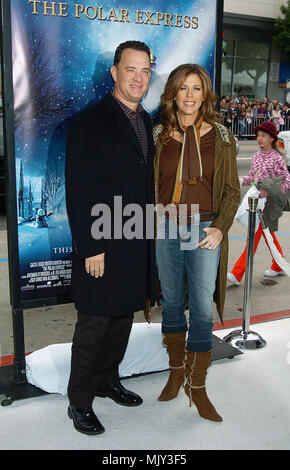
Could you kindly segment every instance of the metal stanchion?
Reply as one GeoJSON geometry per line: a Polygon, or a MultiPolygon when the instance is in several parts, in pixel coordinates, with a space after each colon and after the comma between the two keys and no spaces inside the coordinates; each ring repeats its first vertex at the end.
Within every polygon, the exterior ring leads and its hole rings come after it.
{"type": "Polygon", "coordinates": [[[248,224],[247,247],[246,272],[245,277],[244,299],[243,308],[243,319],[242,330],[235,330],[228,334],[224,339],[225,342],[229,343],[234,347],[245,349],[257,349],[266,346],[266,341],[258,334],[249,330],[250,324],[251,297],[252,279],[255,234],[256,216],[258,201],[258,197],[248,197],[249,209],[248,224]]]}

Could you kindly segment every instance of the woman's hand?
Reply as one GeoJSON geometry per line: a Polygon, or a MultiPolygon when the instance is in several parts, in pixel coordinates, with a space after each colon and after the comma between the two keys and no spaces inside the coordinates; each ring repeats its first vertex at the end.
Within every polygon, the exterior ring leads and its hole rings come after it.
{"type": "Polygon", "coordinates": [[[102,253],[102,254],[91,257],[85,259],[85,268],[87,273],[96,278],[101,277],[103,276],[104,272],[104,261],[105,253],[102,253]]]}
{"type": "Polygon", "coordinates": [[[199,247],[203,249],[210,249],[212,250],[216,248],[221,242],[223,238],[223,234],[219,228],[215,227],[208,227],[204,228],[204,230],[207,234],[205,238],[200,242],[196,246],[199,247]]]}

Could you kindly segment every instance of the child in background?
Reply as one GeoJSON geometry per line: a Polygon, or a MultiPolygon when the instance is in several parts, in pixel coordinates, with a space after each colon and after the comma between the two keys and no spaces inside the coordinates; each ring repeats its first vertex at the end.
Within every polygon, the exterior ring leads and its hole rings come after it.
{"type": "MultiPolygon", "coordinates": [[[[283,192],[290,191],[290,175],[288,171],[284,157],[281,154],[277,145],[277,128],[272,122],[266,121],[254,129],[260,149],[253,157],[249,174],[243,178],[242,185],[246,186],[270,178],[279,176],[283,178],[282,185],[283,192]]],[[[246,268],[246,260],[247,246],[235,264],[233,268],[227,275],[227,280],[236,285],[240,285],[243,276],[246,268]]],[[[274,277],[284,272],[278,265],[272,257],[272,264],[271,268],[265,271],[264,275],[270,277],[274,277]]],[[[260,222],[255,236],[254,253],[255,253],[262,235],[263,235],[270,250],[260,222]]],[[[273,240],[279,252],[283,255],[282,249],[273,231],[271,233],[273,240]]],[[[259,193],[261,198],[269,196],[262,188],[259,193]]]]}

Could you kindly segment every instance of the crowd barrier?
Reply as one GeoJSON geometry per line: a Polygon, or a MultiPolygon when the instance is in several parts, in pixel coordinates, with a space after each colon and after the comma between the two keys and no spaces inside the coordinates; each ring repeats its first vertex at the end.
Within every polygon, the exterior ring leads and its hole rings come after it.
{"type": "MultiPolygon", "coordinates": [[[[270,119],[266,117],[253,117],[249,123],[245,118],[239,121],[237,117],[232,120],[229,128],[233,134],[237,137],[242,137],[240,136],[249,137],[255,137],[254,128],[258,125],[270,119]]],[[[290,116],[284,120],[284,124],[278,124],[277,127],[278,133],[282,131],[286,131],[290,130],[290,116]]]]}

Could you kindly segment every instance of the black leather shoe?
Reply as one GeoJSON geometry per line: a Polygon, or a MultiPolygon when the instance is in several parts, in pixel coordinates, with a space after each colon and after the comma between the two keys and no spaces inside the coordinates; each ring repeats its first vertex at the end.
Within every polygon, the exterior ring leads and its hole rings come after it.
{"type": "Polygon", "coordinates": [[[96,392],[96,396],[106,398],[104,397],[109,397],[117,403],[124,406],[136,406],[140,405],[144,402],[141,397],[135,393],[124,388],[120,383],[116,385],[104,386],[100,386],[96,392]]]}
{"type": "Polygon", "coordinates": [[[73,419],[74,426],[76,430],[82,433],[90,435],[95,435],[103,433],[105,430],[95,414],[92,408],[78,408],[71,405],[68,408],[68,415],[70,419],[73,419]]]}

